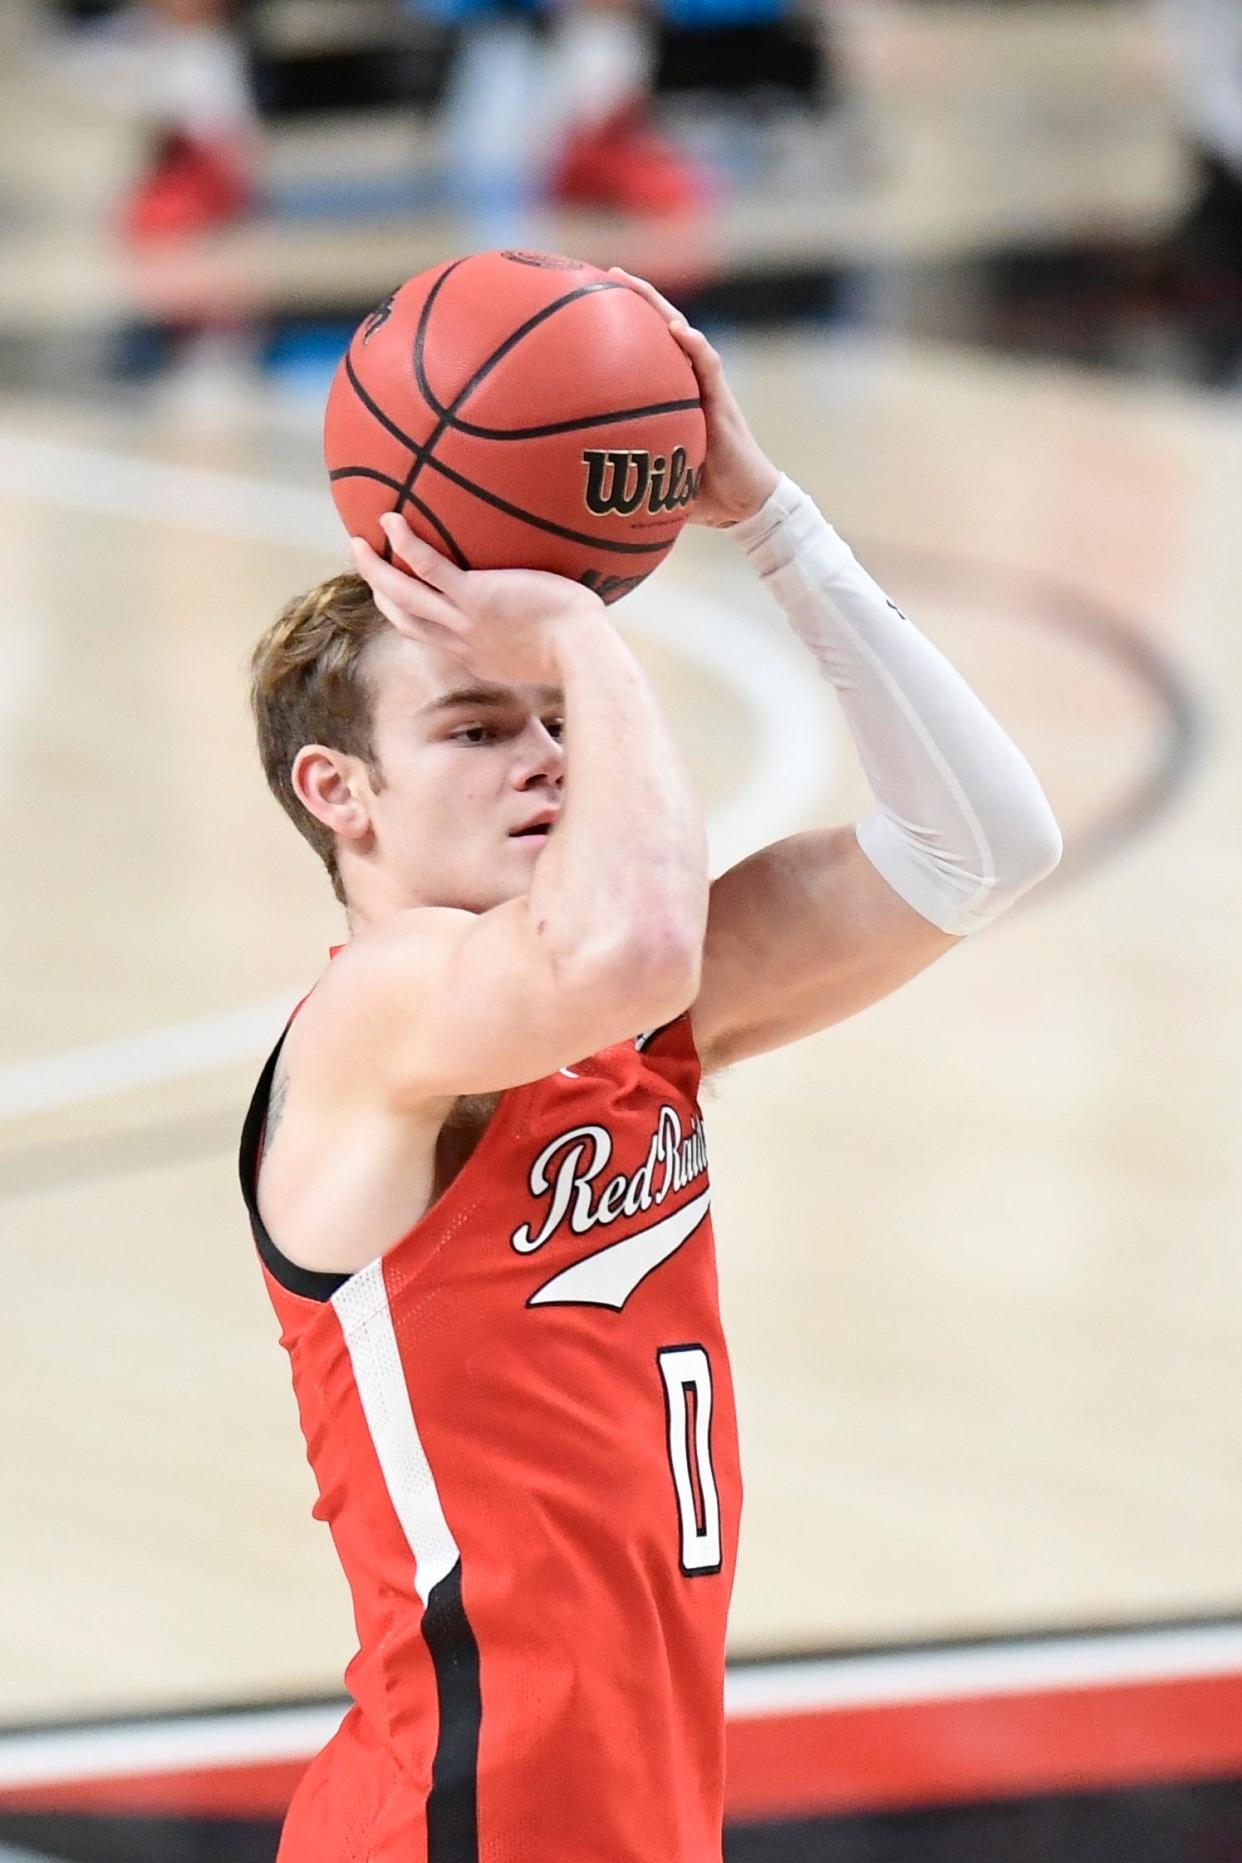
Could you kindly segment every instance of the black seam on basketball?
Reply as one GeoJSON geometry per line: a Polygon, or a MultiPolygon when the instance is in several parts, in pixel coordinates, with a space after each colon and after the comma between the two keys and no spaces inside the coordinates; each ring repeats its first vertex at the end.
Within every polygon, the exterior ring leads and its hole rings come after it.
{"type": "Polygon", "coordinates": [[[420,456],[424,449],[424,443],[416,441],[391,420],[372,398],[355,373],[350,355],[347,351],[344,359],[348,381],[365,407],[384,428],[412,452],[420,456]]]}
{"type": "Polygon", "coordinates": [[[360,466],[351,466],[332,469],[328,476],[332,482],[349,478],[369,478],[391,489],[396,490],[401,482],[375,468],[360,466]]]}
{"type": "MultiPolygon", "coordinates": [[[[548,437],[565,432],[584,431],[626,420],[702,408],[701,398],[695,397],[586,416],[542,426],[519,429],[493,429],[454,419],[451,423],[452,429],[472,437],[503,441],[548,437]]],[[[344,357],[347,378],[356,395],[371,414],[392,436],[421,458],[431,443],[417,441],[398,426],[374,400],[356,375],[349,352],[344,357]]]]}
{"type": "Polygon", "coordinates": [[[493,429],[454,419],[450,423],[452,431],[490,441],[529,440],[577,431],[584,431],[630,419],[642,418],[701,408],[701,401],[696,397],[582,417],[541,426],[517,429],[493,429]]]}
{"type": "Polygon", "coordinates": [[[675,537],[652,543],[633,543],[603,539],[556,524],[510,503],[460,474],[430,455],[425,462],[429,469],[440,474],[494,508],[519,519],[525,524],[561,538],[583,544],[593,549],[616,554],[636,555],[664,552],[670,549],[675,537]]]}
{"type": "MultiPolygon", "coordinates": [[[[464,260],[459,260],[448,266],[429,290],[419,315],[415,339],[415,372],[417,384],[428,406],[437,415],[437,425],[423,446],[413,457],[405,480],[398,494],[397,513],[402,512],[407,502],[412,502],[412,489],[424,466],[431,460],[436,446],[451,425],[454,412],[525,335],[564,304],[597,290],[619,288],[606,281],[597,281],[578,289],[547,306],[512,333],[478,368],[447,408],[440,405],[427,384],[422,362],[426,333],[435,301],[451,274],[464,260]]],[[[384,556],[386,561],[392,561],[392,546],[386,541],[384,556]]]]}
{"type": "MultiPolygon", "coordinates": [[[[456,566],[462,570],[469,568],[469,559],[447,525],[422,499],[407,491],[401,505],[413,505],[439,533],[456,566]]],[[[369,466],[341,466],[329,474],[330,479],[374,479],[374,483],[385,485],[390,492],[400,492],[400,482],[381,471],[375,471],[369,466]]],[[[393,547],[389,544],[384,561],[391,564],[393,547]]]]}
{"type": "MultiPolygon", "coordinates": [[[[421,513],[437,531],[460,568],[469,569],[472,565],[442,520],[417,496],[410,494],[404,499],[421,513]]],[[[352,478],[364,478],[378,483],[395,492],[401,492],[400,482],[375,469],[364,467],[348,467],[333,470],[329,475],[331,482],[352,478]]],[[[391,560],[390,553],[385,560],[391,560]]]]}
{"type": "Polygon", "coordinates": [[[428,385],[424,365],[425,338],[435,295],[443,281],[442,277],[425,301],[416,330],[414,350],[415,380],[427,404],[437,416],[449,425],[455,425],[455,413],[492,371],[524,338],[562,309],[588,295],[626,288],[609,280],[597,280],[580,287],[544,306],[515,330],[488,356],[449,404],[440,404],[428,385]]]}
{"type": "MultiPolygon", "coordinates": [[[[509,515],[521,519],[525,524],[606,552],[629,554],[651,553],[669,548],[669,543],[635,544],[596,538],[555,524],[503,500],[432,457],[426,461],[429,467],[474,496],[509,515]]],[[[401,490],[401,483],[375,469],[364,467],[335,468],[329,475],[332,481],[350,478],[371,479],[398,494],[401,490]]],[[[410,494],[406,500],[422,512],[451,544],[450,535],[440,521],[422,501],[410,494]]],[[[461,568],[470,568],[470,562],[458,551],[461,568]]]]}
{"type": "MultiPolygon", "coordinates": [[[[463,261],[457,261],[443,272],[429,291],[420,312],[415,334],[414,357],[416,383],[427,405],[437,416],[437,425],[418,455],[413,458],[395,508],[401,513],[424,466],[432,461],[434,450],[451,424],[456,411],[499,363],[529,333],[567,304],[598,291],[623,288],[604,279],[577,288],[542,308],[514,331],[485,359],[447,407],[441,405],[430,389],[423,364],[425,339],[435,301],[451,274],[463,261]]],[[[385,560],[392,561],[392,546],[386,542],[385,560]]]]}
{"type": "MultiPolygon", "coordinates": [[[[395,511],[401,515],[407,502],[412,502],[412,487],[432,451],[446,430],[446,421],[442,417],[422,448],[415,450],[407,475],[399,492],[395,511]]],[[[449,265],[435,281],[428,293],[420,314],[418,329],[419,341],[435,301],[448,278],[465,261],[459,260],[449,265]]],[[[393,557],[392,545],[385,540],[384,560],[391,562],[393,557]]],[[[428,397],[428,405],[434,410],[434,405],[428,397]]]]}
{"type": "Polygon", "coordinates": [[[411,496],[405,501],[412,504],[427,520],[435,529],[446,545],[458,566],[463,569],[469,569],[471,565],[468,558],[442,520],[419,498],[411,496]]]}

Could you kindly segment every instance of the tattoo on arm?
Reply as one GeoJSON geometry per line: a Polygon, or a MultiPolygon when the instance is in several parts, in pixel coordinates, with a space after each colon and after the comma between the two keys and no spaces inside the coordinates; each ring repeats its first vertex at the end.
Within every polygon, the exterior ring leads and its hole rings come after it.
{"type": "Polygon", "coordinates": [[[278,1062],[269,1098],[266,1120],[264,1144],[269,1145],[283,1114],[287,1096],[288,1084],[288,1076],[282,1063],[278,1062]]]}

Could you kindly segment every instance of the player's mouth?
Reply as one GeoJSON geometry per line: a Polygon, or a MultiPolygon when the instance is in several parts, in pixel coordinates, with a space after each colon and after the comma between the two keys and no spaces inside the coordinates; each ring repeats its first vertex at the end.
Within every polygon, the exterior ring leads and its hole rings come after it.
{"type": "Polygon", "coordinates": [[[558,817],[560,810],[547,810],[534,817],[520,829],[511,831],[509,838],[537,841],[545,839],[550,832],[558,817]]]}

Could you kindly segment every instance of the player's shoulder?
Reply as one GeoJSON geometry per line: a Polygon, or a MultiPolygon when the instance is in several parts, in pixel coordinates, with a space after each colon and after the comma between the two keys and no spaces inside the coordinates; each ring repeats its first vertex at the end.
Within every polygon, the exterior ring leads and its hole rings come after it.
{"type": "Polygon", "coordinates": [[[306,1057],[328,1068],[362,1057],[392,1033],[392,1017],[411,1013],[422,989],[434,987],[437,969],[467,933],[476,916],[463,909],[435,906],[406,908],[358,931],[334,951],[332,960],[303,1004],[288,1033],[285,1055],[306,1057]]]}

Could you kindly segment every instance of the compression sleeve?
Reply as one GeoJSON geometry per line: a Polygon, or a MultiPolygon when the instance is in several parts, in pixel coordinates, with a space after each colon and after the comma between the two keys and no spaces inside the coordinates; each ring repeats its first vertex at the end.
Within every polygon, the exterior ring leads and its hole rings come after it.
{"type": "Polygon", "coordinates": [[[730,529],[836,691],[878,807],[854,830],[863,853],[888,884],[917,912],[947,933],[965,935],[989,924],[1057,865],[1063,848],[1058,824],[1030,764],[956,669],[878,587],[808,495],[785,476],[758,512],[730,529]]]}

